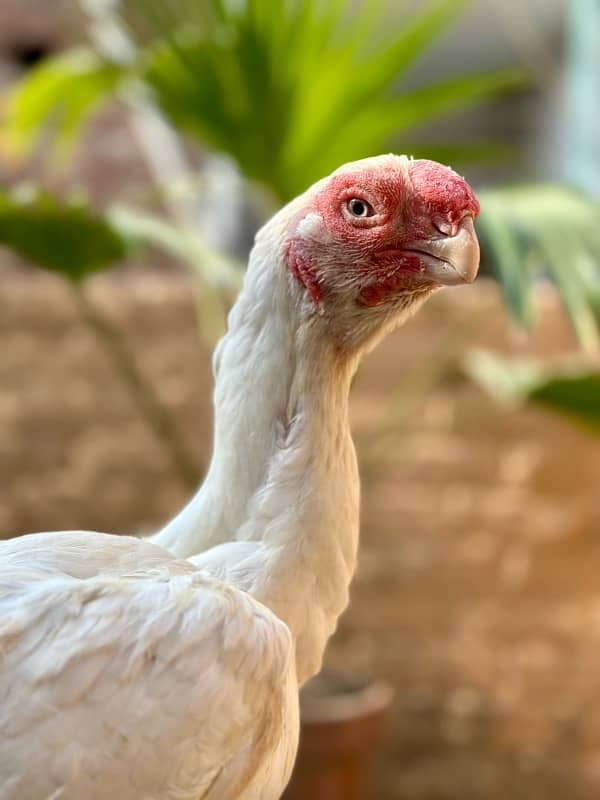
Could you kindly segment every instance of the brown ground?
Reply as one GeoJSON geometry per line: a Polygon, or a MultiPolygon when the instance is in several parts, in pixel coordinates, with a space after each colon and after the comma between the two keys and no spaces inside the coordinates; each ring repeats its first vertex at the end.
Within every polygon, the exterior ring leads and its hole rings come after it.
{"type": "MultiPolygon", "coordinates": [[[[374,798],[404,800],[590,800],[600,793],[600,448],[598,441],[544,411],[503,412],[460,375],[456,362],[469,346],[491,346],[514,351],[521,346],[503,318],[493,287],[483,283],[472,289],[440,295],[365,362],[353,390],[353,419],[363,478],[363,527],[361,559],[349,609],[329,650],[331,665],[381,676],[393,682],[397,696],[389,738],[379,766],[374,798]]],[[[78,527],[122,532],[151,529],[172,514],[187,497],[163,452],[142,423],[106,357],[82,325],[62,283],[41,273],[8,269],[0,284],[0,529],[7,535],[38,529],[78,527]]],[[[94,281],[93,294],[125,331],[141,363],[177,419],[200,464],[207,459],[210,436],[210,377],[207,351],[199,343],[188,282],[180,275],[130,271],[94,281]]],[[[545,296],[534,350],[552,352],[573,344],[552,298],[545,296]]]]}

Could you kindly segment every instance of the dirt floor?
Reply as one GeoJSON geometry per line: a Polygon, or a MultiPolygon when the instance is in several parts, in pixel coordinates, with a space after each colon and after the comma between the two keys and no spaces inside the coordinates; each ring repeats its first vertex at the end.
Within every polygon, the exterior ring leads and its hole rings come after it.
{"type": "MultiPolygon", "coordinates": [[[[329,649],[328,664],[348,672],[375,675],[391,681],[397,693],[389,734],[374,776],[373,796],[381,800],[590,800],[600,795],[600,443],[567,422],[541,410],[501,410],[464,377],[458,365],[468,348],[488,346],[507,351],[559,352],[574,345],[551,293],[540,298],[541,324],[530,346],[509,329],[492,285],[482,282],[474,288],[438,295],[421,313],[366,360],[353,389],[352,413],[363,481],[362,555],[350,606],[329,649]]],[[[185,500],[189,490],[175,479],[170,461],[140,418],[105,354],[82,324],[72,300],[61,282],[40,272],[5,266],[0,288],[0,530],[7,536],[30,530],[77,527],[120,532],[149,530],[169,517],[185,500]]],[[[209,354],[199,341],[189,281],[181,274],[138,269],[96,279],[90,287],[94,298],[123,330],[142,367],[174,415],[201,471],[208,457],[211,427],[209,354]]]]}

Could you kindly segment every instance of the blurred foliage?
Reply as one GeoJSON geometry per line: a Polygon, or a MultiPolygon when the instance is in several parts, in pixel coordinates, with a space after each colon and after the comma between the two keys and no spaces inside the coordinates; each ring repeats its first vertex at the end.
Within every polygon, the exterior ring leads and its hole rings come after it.
{"type": "Polygon", "coordinates": [[[523,185],[480,191],[481,212],[478,222],[478,231],[482,247],[482,262],[489,265],[501,284],[506,304],[517,321],[528,328],[532,325],[531,284],[544,275],[549,276],[556,285],[580,341],[587,349],[594,350],[598,343],[598,325],[600,302],[600,204],[579,191],[565,186],[549,184],[523,185]]]}
{"type": "MultiPolygon", "coordinates": [[[[133,5],[143,8],[161,32],[161,39],[143,52],[141,71],[158,104],[175,125],[233,157],[247,176],[267,185],[281,202],[289,199],[344,162],[379,153],[392,145],[401,151],[414,151],[414,142],[407,146],[406,132],[427,121],[523,83],[523,72],[513,69],[487,74],[460,75],[416,89],[400,91],[401,79],[414,62],[469,5],[465,0],[427,0],[392,26],[380,0],[365,0],[350,14],[347,2],[249,0],[245,3],[214,0],[191,20],[185,13],[189,3],[165,4],[156,0],[133,0],[133,5]],[[377,25],[386,20],[387,30],[377,25]]],[[[419,156],[438,157],[436,146],[419,147],[419,156]]]]}
{"type": "MultiPolygon", "coordinates": [[[[73,298],[84,321],[110,359],[116,371],[124,382],[143,419],[164,448],[181,482],[190,490],[197,485],[199,470],[169,411],[165,408],[158,394],[146,379],[124,338],[104,311],[88,296],[82,283],[84,278],[126,257],[134,246],[157,242],[153,224],[167,229],[160,243],[166,249],[173,249],[177,234],[167,224],[146,216],[137,220],[135,214],[120,215],[117,210],[105,215],[92,211],[84,201],[59,201],[44,192],[35,192],[27,186],[16,191],[0,193],[0,246],[10,247],[15,252],[39,266],[65,278],[73,291],[73,298]]],[[[188,255],[185,246],[178,242],[178,252],[188,255]]]]}
{"type": "Polygon", "coordinates": [[[64,154],[81,129],[81,124],[102,99],[116,87],[125,74],[123,69],[117,64],[102,60],[89,50],[76,50],[59,54],[46,59],[33,69],[9,91],[4,99],[3,125],[0,129],[0,148],[11,157],[22,158],[30,154],[40,141],[47,125],[52,126],[52,135],[48,140],[53,154],[64,154]]]}
{"type": "Polygon", "coordinates": [[[125,207],[116,206],[104,212],[94,211],[83,198],[61,200],[40,189],[27,185],[10,192],[0,190],[0,245],[10,248],[21,256],[41,267],[69,279],[78,281],[90,274],[111,266],[147,245],[153,245],[187,265],[200,276],[225,289],[234,291],[240,288],[240,274],[236,265],[225,256],[203,247],[202,242],[161,218],[125,207]]]}
{"type": "Polygon", "coordinates": [[[466,367],[469,374],[496,399],[513,404],[528,401],[541,405],[564,414],[600,435],[600,368],[597,364],[581,364],[549,365],[527,360],[514,360],[486,351],[475,351],[468,357],[466,367]]]}
{"type": "Polygon", "coordinates": [[[93,212],[82,202],[59,202],[46,193],[26,190],[12,193],[0,192],[0,244],[11,248],[25,258],[48,270],[59,273],[73,280],[79,280],[126,257],[128,250],[127,242],[118,230],[104,217],[93,212]]]}
{"type": "Polygon", "coordinates": [[[139,246],[154,245],[190,268],[194,276],[198,289],[194,294],[201,337],[207,345],[214,346],[224,332],[224,322],[226,309],[232,302],[240,288],[243,274],[238,264],[224,254],[210,247],[194,232],[148,213],[142,213],[124,206],[116,206],[107,211],[107,218],[120,234],[126,237],[128,242],[139,246]]]}
{"type": "Polygon", "coordinates": [[[130,44],[125,63],[107,59],[106,36],[102,53],[82,52],[54,57],[42,63],[12,91],[3,139],[10,144],[28,148],[50,120],[59,142],[68,143],[104,94],[109,97],[125,80],[134,78],[144,86],[174,126],[235,159],[244,174],[268,187],[280,203],[290,198],[342,163],[391,148],[435,159],[489,157],[498,150],[490,142],[417,146],[405,136],[420,124],[524,83],[523,71],[515,69],[451,77],[417,89],[398,90],[405,73],[470,3],[466,0],[425,0],[416,10],[406,11],[401,22],[390,26],[382,0],[364,0],[351,12],[345,0],[324,3],[317,0],[207,0],[203,4],[183,0],[128,0],[116,29],[130,44]]]}
{"type": "Polygon", "coordinates": [[[125,206],[115,205],[105,213],[105,221],[133,246],[154,245],[187,266],[205,282],[225,290],[238,291],[241,284],[241,274],[238,264],[226,256],[205,245],[200,238],[174,224],[147,212],[141,212],[125,206]]]}

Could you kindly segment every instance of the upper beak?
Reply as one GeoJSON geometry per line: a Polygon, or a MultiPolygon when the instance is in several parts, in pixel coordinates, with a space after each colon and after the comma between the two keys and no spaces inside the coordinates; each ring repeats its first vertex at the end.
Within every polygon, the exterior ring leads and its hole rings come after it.
{"type": "Polygon", "coordinates": [[[407,249],[420,253],[424,256],[423,261],[425,265],[425,276],[442,285],[456,285],[473,282],[478,272],[480,253],[479,244],[474,228],[472,216],[465,216],[461,222],[456,234],[447,236],[437,239],[429,239],[413,243],[407,249]]]}

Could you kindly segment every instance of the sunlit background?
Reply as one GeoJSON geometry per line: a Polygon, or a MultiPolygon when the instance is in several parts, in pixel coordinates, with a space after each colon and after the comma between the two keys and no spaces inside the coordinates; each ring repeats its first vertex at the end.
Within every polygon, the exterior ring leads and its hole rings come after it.
{"type": "Polygon", "coordinates": [[[387,0],[80,0],[0,0],[0,381],[0,529],[6,537],[33,530],[78,528],[143,534],[163,523],[185,502],[205,470],[211,445],[211,351],[238,288],[254,230],[282,203],[344,161],[390,150],[447,161],[475,185],[481,200],[482,277],[473,288],[443,292],[365,361],[353,388],[352,414],[363,484],[361,559],[351,604],[327,653],[328,683],[306,700],[304,742],[293,797],[397,800],[587,800],[600,795],[600,266],[600,0],[387,0]],[[342,695],[345,735],[340,730],[337,697],[342,695]],[[363,764],[369,765],[367,787],[360,786],[363,764]]]}

